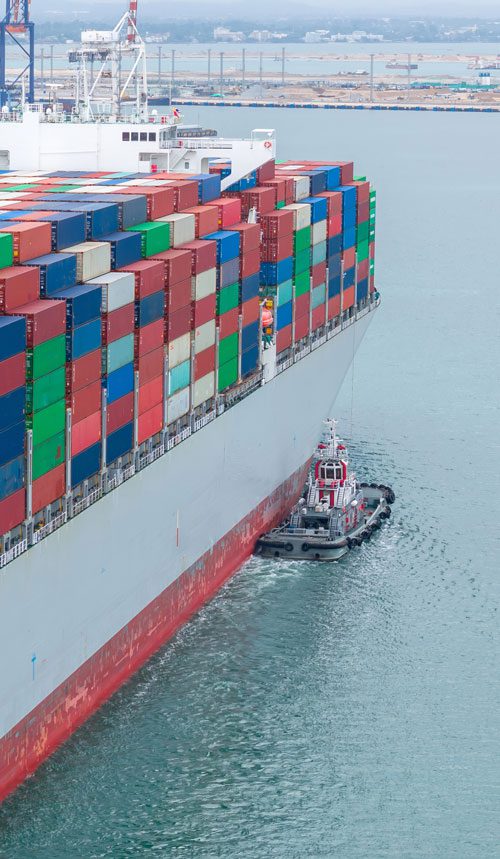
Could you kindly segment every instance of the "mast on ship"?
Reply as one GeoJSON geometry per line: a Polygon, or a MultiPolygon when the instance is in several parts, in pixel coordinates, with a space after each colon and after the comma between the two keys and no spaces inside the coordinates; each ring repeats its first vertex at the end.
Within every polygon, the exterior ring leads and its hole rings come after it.
{"type": "Polygon", "coordinates": [[[149,113],[148,106],[147,60],[145,45],[137,29],[137,0],[130,0],[129,8],[122,16],[114,28],[108,31],[86,30],[81,33],[81,47],[76,51],[70,53],[70,61],[77,63],[76,102],[76,111],[83,120],[90,121],[104,114],[115,120],[122,117],[124,104],[134,103],[136,118],[147,121],[149,113]],[[96,60],[100,65],[95,73],[96,60]],[[124,64],[127,67],[123,73],[124,64]]]}

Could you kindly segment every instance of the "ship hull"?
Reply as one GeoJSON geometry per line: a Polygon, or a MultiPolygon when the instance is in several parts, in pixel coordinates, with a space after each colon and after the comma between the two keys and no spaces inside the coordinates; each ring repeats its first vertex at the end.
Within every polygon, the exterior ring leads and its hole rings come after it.
{"type": "Polygon", "coordinates": [[[280,522],[302,491],[312,451],[323,421],[330,413],[344,377],[373,314],[368,314],[270,381],[7,566],[0,579],[0,606],[2,699],[0,703],[0,801],[12,791],[152,655],[235,572],[252,551],[259,536],[280,522]]]}

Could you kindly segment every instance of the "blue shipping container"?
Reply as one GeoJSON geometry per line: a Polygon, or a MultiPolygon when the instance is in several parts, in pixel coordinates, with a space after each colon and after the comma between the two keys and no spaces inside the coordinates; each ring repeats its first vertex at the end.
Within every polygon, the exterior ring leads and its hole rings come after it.
{"type": "Polygon", "coordinates": [[[82,451],[71,459],[71,483],[73,487],[88,479],[99,472],[101,465],[101,441],[82,451]]]}
{"type": "Polygon", "coordinates": [[[262,262],[260,268],[260,280],[263,285],[274,285],[291,279],[293,275],[293,269],[294,257],[288,257],[278,262],[262,262]]]}
{"type": "Polygon", "coordinates": [[[221,289],[234,283],[239,280],[240,266],[239,256],[234,259],[231,259],[217,267],[217,288],[221,289]]]}
{"type": "Polygon", "coordinates": [[[198,181],[198,188],[199,204],[205,204],[220,197],[221,193],[221,178],[219,174],[197,174],[188,178],[198,181]]]}
{"type": "Polygon", "coordinates": [[[336,166],[324,166],[322,167],[315,168],[315,170],[324,171],[326,175],[326,190],[329,191],[337,190],[340,184],[341,180],[341,176],[340,167],[336,166]]]}
{"type": "Polygon", "coordinates": [[[54,293],[73,286],[76,282],[76,254],[54,253],[29,260],[26,264],[32,266],[38,266],[40,273],[40,295],[44,297],[52,297],[54,293]]]}
{"type": "Polygon", "coordinates": [[[120,457],[131,451],[133,447],[133,422],[130,422],[107,436],[106,447],[106,458],[108,464],[120,457]]]}
{"type": "MultiPolygon", "coordinates": [[[[51,198],[50,202],[51,210],[58,212],[81,212],[85,215],[86,235],[86,240],[98,239],[107,234],[118,231],[118,208],[116,204],[89,202],[61,202],[57,201],[53,203],[51,198]]],[[[46,208],[49,203],[47,200],[32,207],[36,209],[46,208]]]]}
{"type": "Polygon", "coordinates": [[[345,250],[351,247],[355,247],[356,243],[356,227],[345,229],[342,235],[342,241],[343,249],[345,250]]]}
{"type": "Polygon", "coordinates": [[[72,361],[100,348],[102,343],[101,334],[101,320],[99,318],[69,330],[66,334],[66,361],[72,361]]]}
{"type": "Polygon", "coordinates": [[[293,303],[289,302],[277,308],[276,317],[276,330],[279,331],[288,326],[292,324],[292,311],[293,303]]]}
{"type": "Polygon", "coordinates": [[[327,257],[332,257],[336,255],[341,253],[342,249],[342,234],[341,234],[327,238],[327,257]]]}
{"type": "Polygon", "coordinates": [[[106,379],[103,380],[105,384],[107,392],[106,398],[109,405],[134,390],[134,364],[130,363],[109,374],[106,379]]]}
{"type": "Polygon", "coordinates": [[[165,299],[163,289],[146,297],[141,300],[135,302],[135,326],[141,328],[164,317],[164,307],[165,299]]]}
{"type": "Polygon", "coordinates": [[[257,369],[259,360],[259,344],[244,352],[241,357],[241,375],[244,377],[257,369]]]}
{"type": "Polygon", "coordinates": [[[343,229],[345,230],[351,228],[356,227],[356,209],[344,209],[343,212],[342,219],[343,229]]]}
{"type": "MultiPolygon", "coordinates": [[[[86,229],[85,215],[81,213],[61,212],[58,214],[48,215],[40,217],[40,221],[51,223],[51,248],[53,252],[61,251],[67,248],[85,241],[86,229]]],[[[46,203],[44,208],[47,209],[46,203]]]]}
{"type": "Polygon", "coordinates": [[[256,273],[246,278],[242,279],[241,284],[241,302],[243,303],[258,296],[260,283],[259,273],[256,273]]]}
{"type": "Polygon", "coordinates": [[[300,175],[307,175],[310,179],[310,192],[312,196],[316,195],[327,190],[327,178],[325,170],[321,167],[319,167],[311,170],[299,171],[300,175]]]}
{"type": "Polygon", "coordinates": [[[358,282],[356,290],[356,300],[359,301],[367,298],[368,294],[368,278],[364,278],[364,279],[358,282]]]}
{"type": "Polygon", "coordinates": [[[344,271],[343,288],[346,289],[354,285],[355,281],[355,268],[353,267],[344,271]]]}
{"type": "Polygon", "coordinates": [[[341,274],[341,262],[342,258],[340,252],[327,258],[327,262],[328,274],[329,279],[335,278],[341,274]]]}
{"type": "Polygon", "coordinates": [[[343,196],[343,209],[349,209],[356,208],[357,198],[357,186],[339,186],[336,190],[342,192],[343,196]]]}
{"type": "Polygon", "coordinates": [[[51,195],[48,201],[55,197],[57,202],[83,202],[112,203],[118,205],[118,215],[119,229],[124,230],[144,222],[147,220],[147,198],[143,195],[105,194],[96,192],[84,193],[77,191],[51,195]]]}
{"type": "Polygon", "coordinates": [[[0,467],[0,501],[20,489],[24,487],[25,461],[24,454],[5,464],[0,467]]]}
{"type": "Polygon", "coordinates": [[[326,219],[328,215],[328,202],[326,197],[315,197],[311,196],[300,201],[302,203],[307,203],[311,208],[311,223],[313,224],[326,219]]]}
{"type": "Polygon", "coordinates": [[[260,328],[258,320],[242,328],[241,350],[243,352],[251,348],[256,344],[258,345],[260,334],[260,328]]]}
{"type": "Polygon", "coordinates": [[[331,279],[328,284],[328,297],[331,298],[336,296],[340,294],[341,288],[341,277],[340,275],[331,279]]]}
{"type": "Polygon", "coordinates": [[[0,316],[0,361],[5,360],[26,350],[26,318],[17,316],[7,316],[9,317],[0,316]]]}
{"type": "Polygon", "coordinates": [[[118,232],[112,233],[103,237],[103,241],[109,242],[111,251],[111,269],[116,270],[132,264],[142,259],[141,241],[141,233],[129,232],[118,232]]]}
{"type": "Polygon", "coordinates": [[[25,433],[26,429],[25,420],[22,420],[21,422],[4,430],[0,431],[0,466],[24,454],[25,446],[25,433]]]}
{"type": "Polygon", "coordinates": [[[102,287],[99,285],[87,283],[84,284],[79,284],[63,290],[53,295],[53,299],[65,299],[66,303],[66,323],[67,329],[72,329],[101,317],[102,287]]]}
{"type": "Polygon", "coordinates": [[[24,385],[13,390],[0,397],[0,431],[19,423],[25,419],[26,401],[26,386],[24,385]]]}
{"type": "Polygon", "coordinates": [[[215,240],[217,244],[217,264],[219,265],[239,256],[240,250],[240,233],[221,230],[204,236],[204,240],[215,240]]]}

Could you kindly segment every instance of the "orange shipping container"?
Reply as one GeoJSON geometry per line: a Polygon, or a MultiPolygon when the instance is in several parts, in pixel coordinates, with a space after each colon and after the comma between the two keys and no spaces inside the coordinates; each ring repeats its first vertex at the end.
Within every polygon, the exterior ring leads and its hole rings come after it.
{"type": "Polygon", "coordinates": [[[4,232],[12,234],[13,238],[13,254],[14,264],[19,264],[31,259],[47,254],[51,253],[51,224],[42,222],[27,222],[23,223],[16,223],[9,227],[0,227],[0,232],[4,232]]]}

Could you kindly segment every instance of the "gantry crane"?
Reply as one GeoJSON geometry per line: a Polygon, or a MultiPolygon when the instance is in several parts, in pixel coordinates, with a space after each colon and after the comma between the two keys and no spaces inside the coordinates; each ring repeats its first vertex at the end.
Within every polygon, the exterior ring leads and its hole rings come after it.
{"type": "Polygon", "coordinates": [[[5,16],[0,23],[0,108],[10,104],[13,91],[18,91],[19,83],[24,81],[26,73],[28,73],[28,84],[25,99],[32,104],[35,100],[34,83],[35,49],[34,24],[30,19],[30,12],[31,0],[6,0],[6,9],[5,16]],[[24,66],[11,82],[6,80],[6,48],[8,44],[13,45],[23,56],[24,66]],[[28,45],[18,37],[27,36],[28,45]]]}

